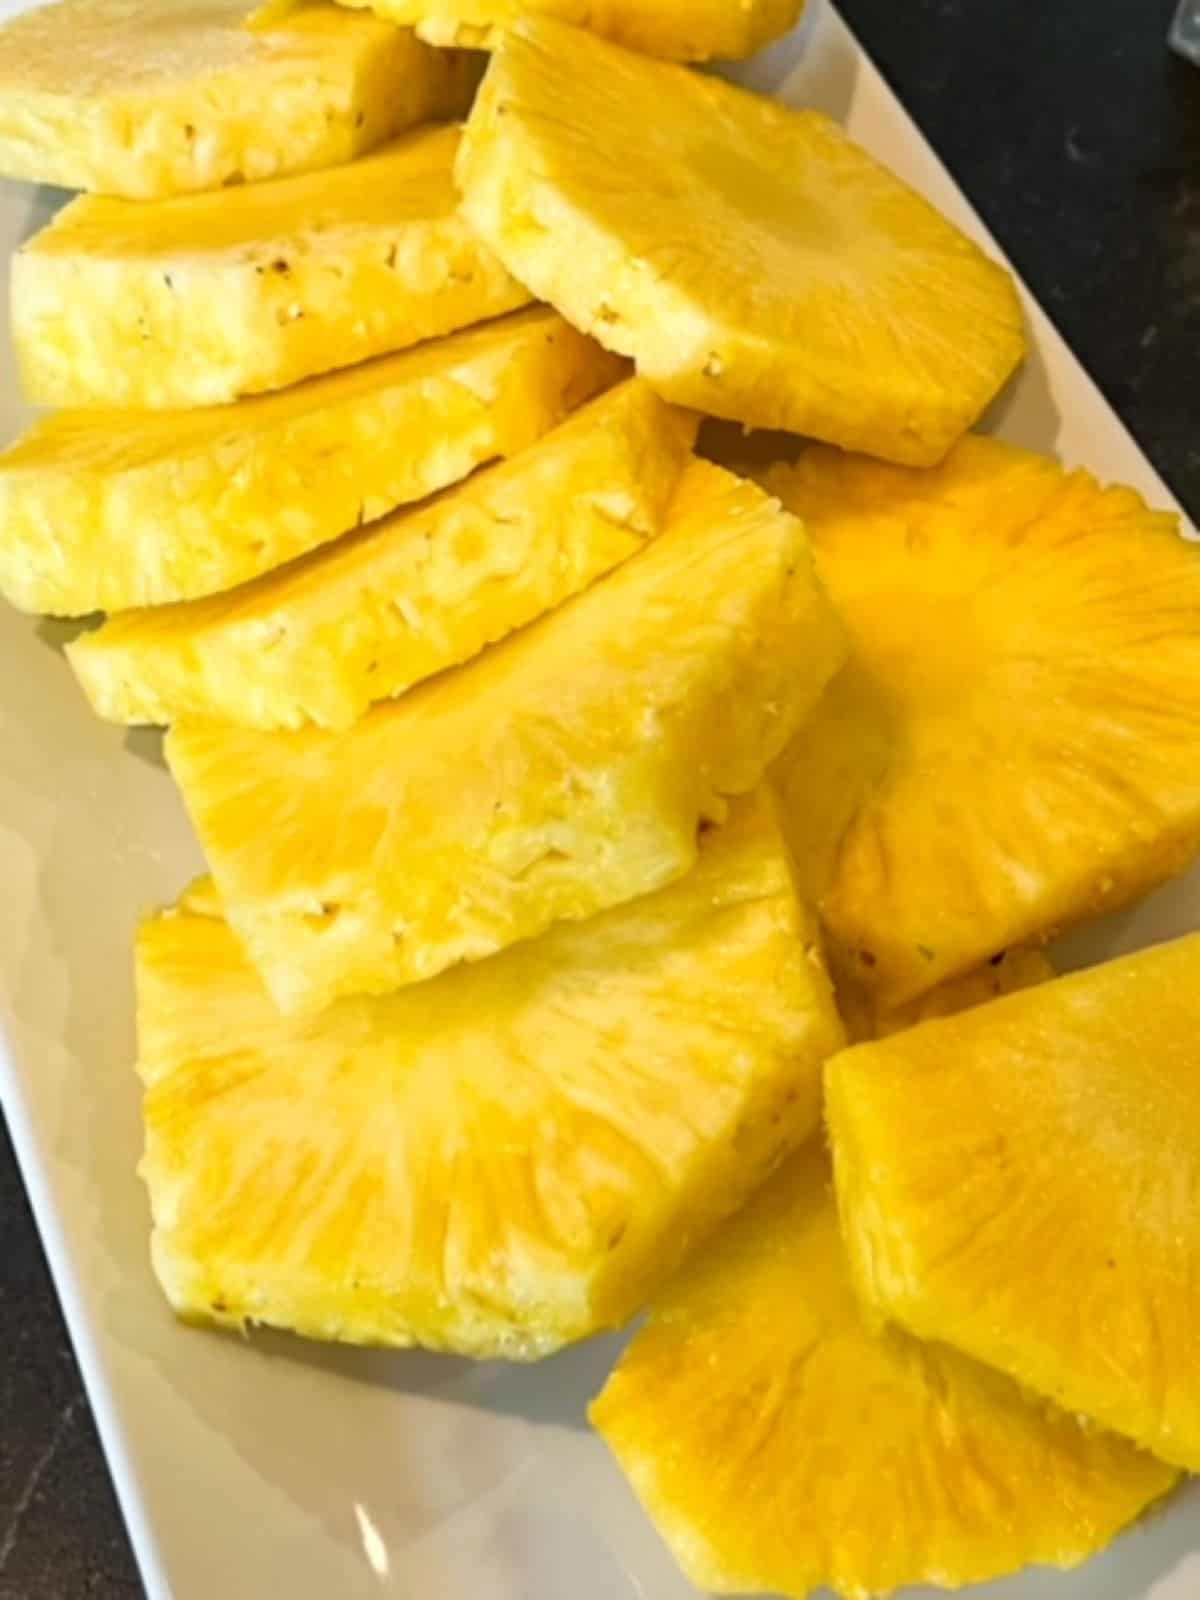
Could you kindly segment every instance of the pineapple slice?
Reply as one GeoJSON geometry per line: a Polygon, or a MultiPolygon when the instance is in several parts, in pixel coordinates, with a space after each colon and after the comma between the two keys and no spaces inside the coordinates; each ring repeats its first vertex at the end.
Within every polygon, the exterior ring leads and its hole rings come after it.
{"type": "Polygon", "coordinates": [[[548,308],[530,308],[463,333],[238,405],[181,412],[72,411],[49,415],[0,458],[0,592],[23,610],[71,616],[186,600],[234,587],[315,548],[354,526],[457,482],[482,463],[525,449],[618,376],[624,364],[573,329],[548,308]]]}
{"type": "Polygon", "coordinates": [[[453,1350],[474,1356],[531,1359],[630,1317],[661,1278],[817,1125],[821,1064],[842,1038],[813,931],[798,904],[772,806],[763,794],[737,803],[726,826],[705,836],[695,872],[659,893],[422,985],[379,998],[345,1000],[304,1023],[281,1018],[205,888],[181,911],[147,922],[138,942],[140,1069],[146,1083],[144,1174],[153,1199],[155,1266],[171,1303],[185,1316],[237,1326],[260,1321],[326,1339],[453,1350]]]}
{"type": "Polygon", "coordinates": [[[1200,550],[1179,537],[1176,518],[1150,511],[1132,490],[1101,488],[1090,476],[991,440],[971,437],[935,472],[913,473],[820,449],[808,450],[795,467],[768,475],[768,485],[807,525],[820,571],[851,635],[851,664],[780,765],[793,844],[810,898],[819,898],[840,966],[850,962],[881,1008],[891,1009],[1003,952],[1130,900],[1188,863],[1200,840],[1200,550]]]}
{"type": "Polygon", "coordinates": [[[336,6],[315,4],[299,9],[267,30],[251,31],[243,25],[249,8],[244,0],[62,0],[17,17],[0,28],[0,173],[10,177],[140,199],[254,181],[342,162],[427,118],[460,115],[468,107],[480,70],[475,57],[432,50],[412,34],[367,17],[350,20],[336,6]]]}
{"type": "Polygon", "coordinates": [[[824,1586],[853,1600],[917,1583],[949,1588],[1002,1576],[1032,1562],[1072,1568],[1096,1552],[1175,1483],[1175,1472],[1129,1445],[1027,1401],[1013,1382],[939,1345],[923,1345],[901,1332],[873,1333],[853,1293],[823,1152],[814,1140],[771,1181],[660,1297],[590,1413],[693,1583],[716,1593],[769,1590],[801,1598],[824,1586]]]}
{"type": "Polygon", "coordinates": [[[281,1009],[314,1010],[343,994],[386,991],[539,934],[556,920],[581,918],[664,885],[692,869],[700,825],[723,815],[727,797],[752,789],[843,659],[842,629],[813,573],[801,527],[755,487],[697,461],[684,474],[664,532],[643,552],[561,608],[472,662],[372,711],[349,731],[257,732],[205,721],[177,723],[165,746],[234,926],[281,1009]]]}
{"type": "Polygon", "coordinates": [[[927,465],[940,459],[1002,386],[1024,352],[1021,312],[1011,278],[923,200],[849,141],[836,125],[816,112],[799,112],[682,67],[653,61],[559,22],[529,19],[501,39],[470,119],[457,164],[466,215],[519,279],[610,348],[634,358],[639,372],[672,401],[747,424],[802,433],[906,463],[927,465]]]}
{"type": "Polygon", "coordinates": [[[839,1010],[852,1043],[886,1037],[928,1021],[951,1015],[1051,980],[1057,973],[1048,958],[1038,949],[1027,948],[1004,952],[974,972],[949,981],[906,1006],[888,1012],[876,1009],[869,994],[853,975],[837,973],[836,988],[839,1010]]]}
{"type": "Polygon", "coordinates": [[[266,728],[351,725],[370,705],[462,661],[566,599],[636,552],[659,531],[689,454],[699,419],[670,407],[633,378],[585,408],[532,448],[421,507],[402,512],[230,594],[178,606],[129,612],[67,647],[71,663],[97,713],[119,723],[162,723],[199,715],[266,728]]]}
{"type": "Polygon", "coordinates": [[[502,33],[526,16],[540,15],[583,26],[635,50],[675,60],[743,59],[792,29],[804,9],[804,0],[661,0],[607,0],[599,6],[592,0],[341,0],[345,5],[365,6],[394,23],[413,26],[420,37],[437,46],[479,46],[494,50],[502,33]]]}
{"type": "Polygon", "coordinates": [[[1031,1390],[1131,1438],[1172,1464],[1200,1470],[1200,1387],[1195,1378],[1195,1332],[1200,1323],[1200,1075],[1194,1043],[1200,1023],[1200,936],[1192,936],[848,1052],[831,1063],[827,1076],[828,1113],[844,1224],[860,1289],[878,1310],[920,1336],[939,1339],[1016,1377],[1031,1390]]]}
{"type": "Polygon", "coordinates": [[[12,266],[12,331],[29,398],[48,405],[101,405],[161,408],[217,405],[406,347],[516,308],[531,299],[458,215],[452,172],[460,131],[450,126],[420,130],[343,167],[213,194],[184,196],[147,204],[94,196],[77,197],[17,253],[12,266]]]}

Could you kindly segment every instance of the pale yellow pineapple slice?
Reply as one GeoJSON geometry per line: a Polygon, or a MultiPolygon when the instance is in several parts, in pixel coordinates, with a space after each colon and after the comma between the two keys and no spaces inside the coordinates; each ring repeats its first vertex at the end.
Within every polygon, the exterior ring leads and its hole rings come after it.
{"type": "Polygon", "coordinates": [[[727,825],[705,836],[696,870],[661,892],[424,984],[374,999],[342,1000],[317,1018],[295,1023],[279,1015],[224,920],[211,915],[211,892],[143,926],[138,947],[140,1069],[147,1085],[145,1174],[154,1207],[154,1264],[172,1304],[185,1316],[228,1324],[269,1323],[320,1338],[456,1350],[471,1355],[531,1359],[630,1317],[653,1288],[818,1122],[821,1064],[842,1038],[814,932],[795,897],[774,811],[764,795],[738,802],[727,825]]]}
{"type": "Polygon", "coordinates": [[[834,123],[671,64],[650,60],[588,33],[544,18],[528,20],[501,38],[471,115],[457,165],[467,216],[521,281],[614,351],[633,357],[640,374],[678,403],[757,427],[791,430],[910,464],[932,464],[970,426],[1010,374],[1025,348],[1020,310],[1011,278],[927,203],[852,143],[834,123]]]}
{"type": "Polygon", "coordinates": [[[756,487],[697,461],[684,474],[664,532],[641,553],[572,601],[468,664],[372,711],[348,731],[257,732],[209,722],[179,722],[167,737],[167,752],[233,924],[282,1009],[310,1011],[345,993],[386,991],[536,935],[557,920],[582,918],[662,886],[692,869],[700,826],[723,815],[728,797],[751,790],[844,658],[841,628],[813,574],[802,528],[756,487]]]}
{"type": "Polygon", "coordinates": [[[350,19],[335,5],[306,5],[258,32],[245,28],[248,0],[60,0],[12,19],[0,29],[0,173],[10,177],[140,199],[250,182],[345,161],[424,119],[460,115],[469,104],[480,68],[471,55],[435,51],[408,32],[368,17],[350,19]]]}
{"type": "Polygon", "coordinates": [[[1053,979],[1057,972],[1042,950],[1026,948],[1002,953],[975,971],[947,982],[905,1006],[890,1011],[877,1009],[870,994],[852,974],[838,973],[835,981],[839,1010],[852,1043],[886,1037],[929,1020],[948,1016],[1053,979]]]}
{"type": "Polygon", "coordinates": [[[820,571],[851,635],[851,664],[781,764],[789,823],[807,894],[819,899],[841,964],[849,962],[882,1008],[891,1009],[1003,952],[1129,900],[1185,865],[1200,843],[1200,551],[1180,537],[1176,518],[1151,511],[1131,489],[1103,489],[1090,476],[991,440],[971,437],[935,472],[915,473],[816,448],[766,482],[807,525],[820,571]]]}
{"type": "Polygon", "coordinates": [[[12,318],[15,344],[29,398],[42,404],[168,408],[219,405],[412,345],[516,308],[530,299],[457,212],[452,170],[460,131],[449,126],[419,130],[347,165],[232,190],[145,203],[93,196],[78,197],[16,253],[12,267],[12,318]]]}
{"type": "Polygon", "coordinates": [[[405,510],[230,593],[187,604],[127,612],[67,647],[71,664],[98,714],[120,723],[166,723],[197,715],[262,728],[349,727],[374,702],[392,697],[473,655],[567,599],[641,549],[661,528],[696,434],[696,415],[671,408],[639,380],[631,379],[584,408],[528,450],[415,509],[405,510]]]}
{"type": "Polygon", "coordinates": [[[1137,1448],[1024,1398],[1015,1383],[945,1347],[871,1329],[853,1291],[823,1150],[814,1140],[783,1168],[654,1301],[648,1325],[633,1340],[590,1414],[692,1582],[707,1592],[775,1592],[800,1599],[820,1589],[855,1600],[925,1583],[948,1589],[997,1577],[1033,1563],[1072,1568],[1099,1550],[1175,1482],[1177,1474],[1137,1448]]]}
{"type": "Polygon", "coordinates": [[[619,375],[625,364],[540,306],[354,368],[230,406],[175,412],[80,410],[50,414],[0,457],[0,593],[23,610],[71,616],[183,601],[233,587],[306,553],[352,528],[461,480],[480,464],[524,450],[619,375]]]}
{"type": "Polygon", "coordinates": [[[1194,1044],[1200,1024],[1200,937],[1192,936],[846,1052],[829,1065],[826,1094],[842,1216],[860,1289],[881,1314],[924,1336],[943,1340],[1019,1379],[1027,1388],[1131,1438],[1173,1464],[1200,1469],[1200,1384],[1196,1379],[1195,1339],[1200,1320],[1200,1069],[1194,1044]]]}
{"type": "Polygon", "coordinates": [[[793,27],[804,9],[804,0],[604,0],[598,4],[593,0],[341,0],[345,4],[366,8],[395,23],[413,26],[420,37],[435,45],[496,47],[503,32],[528,16],[548,16],[592,30],[632,49],[675,60],[740,59],[751,55],[793,27]]]}

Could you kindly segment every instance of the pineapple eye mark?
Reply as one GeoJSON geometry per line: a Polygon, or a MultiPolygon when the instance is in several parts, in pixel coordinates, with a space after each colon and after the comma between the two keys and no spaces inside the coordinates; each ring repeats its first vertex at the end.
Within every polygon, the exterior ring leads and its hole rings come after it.
{"type": "Polygon", "coordinates": [[[916,948],[918,952],[926,962],[932,962],[936,960],[936,952],[931,948],[923,944],[918,944],[916,948]]]}
{"type": "Polygon", "coordinates": [[[877,964],[877,958],[872,951],[863,949],[857,952],[857,958],[861,965],[868,969],[873,969],[877,964]]]}

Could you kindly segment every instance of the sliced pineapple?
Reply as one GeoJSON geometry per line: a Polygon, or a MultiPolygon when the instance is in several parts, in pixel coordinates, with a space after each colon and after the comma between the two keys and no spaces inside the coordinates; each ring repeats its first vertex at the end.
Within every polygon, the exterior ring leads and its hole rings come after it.
{"type": "Polygon", "coordinates": [[[1173,1486],[1178,1474],[1127,1443],[1024,1399],[1015,1383],[940,1345],[923,1345],[900,1331],[875,1335],[855,1299],[821,1145],[814,1140],[757,1194],[661,1295],[590,1413],[693,1584],[718,1593],[768,1590],[799,1599],[825,1587],[852,1600],[926,1583],[948,1589],[1001,1576],[1034,1562],[1074,1568],[1173,1486]]]}
{"type": "Polygon", "coordinates": [[[146,1083],[144,1172],[154,1205],[154,1265],[173,1305],[185,1316],[234,1325],[265,1322],[317,1338],[450,1349],[471,1355],[531,1359],[630,1316],[653,1288],[818,1122],[821,1064],[842,1038],[812,927],[798,905],[772,806],[763,795],[738,802],[726,826],[706,836],[695,872],[660,893],[422,985],[378,998],[345,1000],[304,1023],[281,1018],[206,891],[142,928],[138,948],[140,1068],[146,1083]]]}
{"type": "Polygon", "coordinates": [[[438,52],[405,31],[368,17],[350,19],[335,5],[309,4],[258,32],[243,27],[249,8],[246,0],[60,0],[12,19],[0,29],[0,172],[6,176],[143,200],[259,180],[345,161],[419,121],[464,113],[479,77],[478,60],[464,53],[438,52]]]}
{"type": "Polygon", "coordinates": [[[67,647],[71,663],[98,714],[120,723],[167,723],[198,716],[267,728],[349,727],[368,707],[470,657],[568,598],[638,551],[661,528],[695,436],[698,418],[669,406],[633,378],[592,403],[525,452],[416,509],[401,512],[236,591],[189,604],[128,612],[67,647]]]}
{"type": "Polygon", "coordinates": [[[345,4],[367,8],[394,23],[413,26],[420,37],[435,45],[496,47],[503,32],[527,16],[547,16],[588,28],[635,50],[676,60],[738,59],[748,57],[795,26],[804,8],[804,0],[648,0],[534,0],[341,0],[345,4]]]}
{"type": "Polygon", "coordinates": [[[1055,930],[1129,900],[1188,863],[1200,843],[1200,549],[1180,538],[1175,517],[1153,512],[1129,489],[1103,489],[1090,476],[988,439],[968,438],[936,472],[914,473],[815,448],[767,482],[807,525],[821,573],[852,635],[851,665],[781,763],[790,826],[807,893],[819,898],[842,965],[849,961],[881,1007],[890,1009],[1014,946],[1045,939],[1055,930]]]}
{"type": "Polygon", "coordinates": [[[15,344],[29,398],[43,404],[166,408],[216,405],[409,346],[516,308],[531,299],[457,213],[452,171],[460,131],[449,126],[417,131],[345,166],[228,191],[143,203],[93,196],[78,197],[16,253],[12,268],[12,313],[15,344]]]}
{"type": "Polygon", "coordinates": [[[457,166],[467,216],[521,281],[610,348],[634,358],[640,374],[678,403],[753,426],[790,430],[914,465],[936,462],[977,417],[1020,360],[1024,346],[1020,308],[1011,279],[927,203],[850,142],[835,124],[668,63],[657,62],[545,17],[528,20],[501,38],[470,119],[457,166]]]}
{"type": "Polygon", "coordinates": [[[857,1280],[876,1309],[919,1335],[943,1340],[1015,1377],[1031,1390],[1131,1438],[1173,1465],[1200,1469],[1200,1387],[1195,1374],[1195,1334],[1200,1322],[1200,1073],[1194,1043],[1200,1024],[1200,936],[1192,936],[846,1052],[829,1065],[827,1093],[840,1203],[857,1280]]]}
{"type": "Polygon", "coordinates": [[[852,974],[837,974],[836,989],[839,1009],[852,1042],[888,1037],[925,1021],[956,1014],[995,999],[1051,980],[1057,973],[1042,950],[1026,948],[1001,953],[976,971],[951,980],[905,1006],[887,1012],[876,1008],[870,995],[852,974]]]}
{"type": "Polygon", "coordinates": [[[700,825],[723,815],[727,797],[751,790],[844,657],[841,628],[814,576],[801,527],[756,487],[697,461],[684,474],[664,532],[647,549],[572,601],[472,662],[372,711],[348,731],[257,732],[202,721],[178,723],[166,739],[168,758],[201,838],[232,924],[284,1010],[315,1009],[342,994],[385,991],[540,933],[556,920],[581,918],[664,885],[692,869],[700,825]]]}
{"type": "Polygon", "coordinates": [[[71,616],[186,600],[234,587],[325,543],[345,531],[457,482],[482,463],[525,449],[619,375],[625,365],[543,306],[280,392],[226,406],[179,412],[79,410],[48,415],[0,458],[0,592],[23,610],[71,616]]]}

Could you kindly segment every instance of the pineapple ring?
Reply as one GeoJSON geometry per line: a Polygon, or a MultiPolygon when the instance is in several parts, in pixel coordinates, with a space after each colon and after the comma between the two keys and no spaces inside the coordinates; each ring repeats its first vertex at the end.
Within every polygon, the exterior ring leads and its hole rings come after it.
{"type": "Polygon", "coordinates": [[[334,5],[307,5],[262,31],[246,28],[249,0],[58,0],[0,26],[0,172],[9,177],[143,200],[263,179],[343,162],[424,119],[459,115],[468,108],[480,69],[472,56],[435,51],[409,33],[368,18],[349,18],[334,5]]]}
{"type": "Polygon", "coordinates": [[[639,372],[670,399],[709,414],[764,428],[786,429],[917,466],[938,461],[1000,389],[1024,354],[1022,316],[1012,279],[925,201],[855,146],[834,123],[814,112],[801,113],[685,68],[649,59],[561,23],[530,19],[502,37],[469,120],[457,167],[465,214],[518,279],[609,348],[634,359],[639,372]]]}
{"type": "Polygon", "coordinates": [[[138,944],[139,1068],[146,1084],[144,1163],[155,1220],[153,1259],[168,1298],[183,1316],[235,1326],[258,1321],[328,1340],[441,1348],[475,1356],[532,1359],[631,1316],[655,1283],[817,1125],[822,1062],[843,1040],[813,929],[797,901],[774,807],[764,793],[738,803],[728,824],[706,836],[696,872],[661,893],[422,985],[373,1000],[345,999],[313,1020],[280,1017],[205,887],[142,928],[138,944]]]}
{"type": "Polygon", "coordinates": [[[826,1069],[827,1105],[841,1211],[856,1280],[874,1309],[920,1337],[940,1340],[1009,1374],[1033,1392],[1137,1442],[1167,1462],[1200,1470],[1200,1384],[1196,1378],[1195,1333],[1200,1324],[1200,1072],[1195,1043],[1200,1024],[1200,936],[1190,936],[843,1053],[826,1069]]]}
{"type": "Polygon", "coordinates": [[[800,1598],[824,1586],[853,1600],[921,1583],[950,1589],[1008,1574],[1031,1562],[1072,1568],[1104,1547],[1118,1531],[1171,1488],[1178,1474],[1124,1442],[1025,1400],[1015,1383],[941,1346],[920,1344],[902,1332],[875,1333],[854,1295],[822,1150],[811,1142],[716,1237],[654,1304],[648,1326],[635,1337],[590,1414],[693,1583],[706,1592],[775,1592],[800,1598]]]}
{"type": "Polygon", "coordinates": [[[675,60],[743,59],[790,31],[803,12],[805,0],[653,0],[342,0],[343,4],[366,8],[396,24],[413,26],[420,37],[437,46],[476,46],[494,50],[503,31],[529,15],[548,16],[592,30],[634,50],[675,60]]]}
{"type": "Polygon", "coordinates": [[[763,480],[806,524],[823,580],[851,635],[851,663],[785,757],[780,771],[794,843],[809,898],[820,900],[837,967],[849,970],[889,1010],[1007,950],[1129,901],[1188,863],[1200,841],[1200,549],[1180,538],[1176,517],[1151,511],[1131,489],[1103,489],[1088,475],[989,439],[970,437],[935,471],[919,474],[816,448],[763,480]]]}

